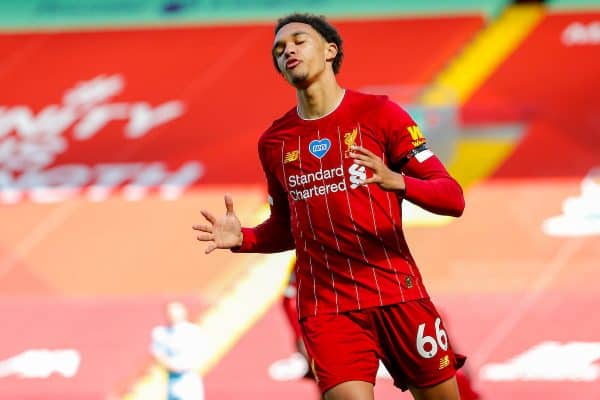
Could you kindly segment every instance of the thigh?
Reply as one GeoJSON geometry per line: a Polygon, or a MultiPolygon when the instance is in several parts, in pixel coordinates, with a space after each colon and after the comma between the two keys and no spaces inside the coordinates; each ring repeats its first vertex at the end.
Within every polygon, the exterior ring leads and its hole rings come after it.
{"type": "Polygon", "coordinates": [[[430,387],[422,388],[410,387],[410,390],[415,400],[460,400],[460,398],[457,382],[455,377],[454,377],[444,381],[444,382],[438,384],[430,387]]]}
{"type": "Polygon", "coordinates": [[[454,377],[456,370],[462,366],[465,360],[464,356],[455,354],[452,348],[448,333],[439,314],[429,299],[422,299],[379,308],[372,313],[378,336],[382,360],[393,378],[395,385],[404,390],[410,388],[425,388],[435,386],[454,377]]]}
{"type": "Polygon", "coordinates": [[[327,391],[323,396],[325,400],[374,400],[374,394],[373,387],[374,385],[368,382],[360,381],[347,381],[335,386],[327,391]]]}
{"type": "Polygon", "coordinates": [[[378,365],[377,353],[379,353],[369,316],[361,311],[348,313],[308,317],[301,321],[303,335],[310,361],[312,371],[322,393],[327,391],[345,382],[360,381],[374,384],[378,365]]]}

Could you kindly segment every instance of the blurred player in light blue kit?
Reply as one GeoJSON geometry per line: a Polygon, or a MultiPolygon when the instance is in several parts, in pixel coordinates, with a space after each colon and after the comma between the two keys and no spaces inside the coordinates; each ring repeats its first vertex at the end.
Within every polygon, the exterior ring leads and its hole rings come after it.
{"type": "Polygon", "coordinates": [[[198,371],[206,354],[206,339],[200,328],[195,324],[188,321],[188,315],[186,307],[181,302],[172,302],[167,305],[168,324],[155,327],[152,332],[152,338],[151,351],[156,360],[168,371],[168,385],[167,400],[204,400],[204,387],[202,379],[198,371]]]}

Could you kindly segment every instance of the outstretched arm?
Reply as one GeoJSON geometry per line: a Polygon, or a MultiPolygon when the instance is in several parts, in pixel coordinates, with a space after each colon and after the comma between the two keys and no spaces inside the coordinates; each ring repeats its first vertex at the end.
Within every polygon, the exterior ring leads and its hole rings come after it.
{"type": "Polygon", "coordinates": [[[218,219],[205,210],[200,211],[208,223],[195,225],[193,229],[199,231],[198,240],[204,242],[209,242],[205,252],[209,253],[216,249],[230,249],[235,252],[273,253],[293,249],[295,245],[291,230],[289,206],[286,192],[281,186],[276,177],[269,173],[263,162],[263,168],[266,174],[269,196],[270,209],[271,213],[269,218],[259,225],[253,228],[242,228],[240,222],[233,209],[233,202],[230,196],[225,196],[226,213],[218,219]]]}
{"type": "Polygon", "coordinates": [[[208,244],[205,250],[206,255],[217,249],[230,249],[235,252],[273,253],[293,249],[295,244],[290,230],[289,215],[278,211],[276,207],[271,206],[271,216],[261,224],[253,228],[242,228],[239,220],[233,210],[233,202],[230,196],[225,196],[226,213],[218,219],[206,210],[200,211],[208,223],[192,225],[193,229],[199,232],[197,239],[208,244]]]}

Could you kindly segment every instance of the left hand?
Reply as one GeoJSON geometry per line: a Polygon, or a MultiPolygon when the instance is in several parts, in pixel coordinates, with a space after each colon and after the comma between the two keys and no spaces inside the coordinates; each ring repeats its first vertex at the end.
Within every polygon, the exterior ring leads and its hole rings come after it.
{"type": "Polygon", "coordinates": [[[362,184],[364,185],[374,183],[378,184],[383,190],[390,191],[405,191],[405,183],[403,175],[389,169],[382,159],[364,147],[358,146],[352,146],[351,151],[349,154],[356,164],[364,166],[370,169],[373,174],[370,178],[365,179],[362,184]]]}

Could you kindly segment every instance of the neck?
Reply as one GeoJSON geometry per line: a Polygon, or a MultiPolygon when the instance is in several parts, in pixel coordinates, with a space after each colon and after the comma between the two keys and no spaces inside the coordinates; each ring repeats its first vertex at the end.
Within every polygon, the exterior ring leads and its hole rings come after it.
{"type": "Polygon", "coordinates": [[[298,113],[301,118],[306,119],[314,119],[322,117],[333,111],[339,104],[344,94],[344,89],[340,87],[335,79],[316,82],[306,88],[297,90],[298,113]]]}

